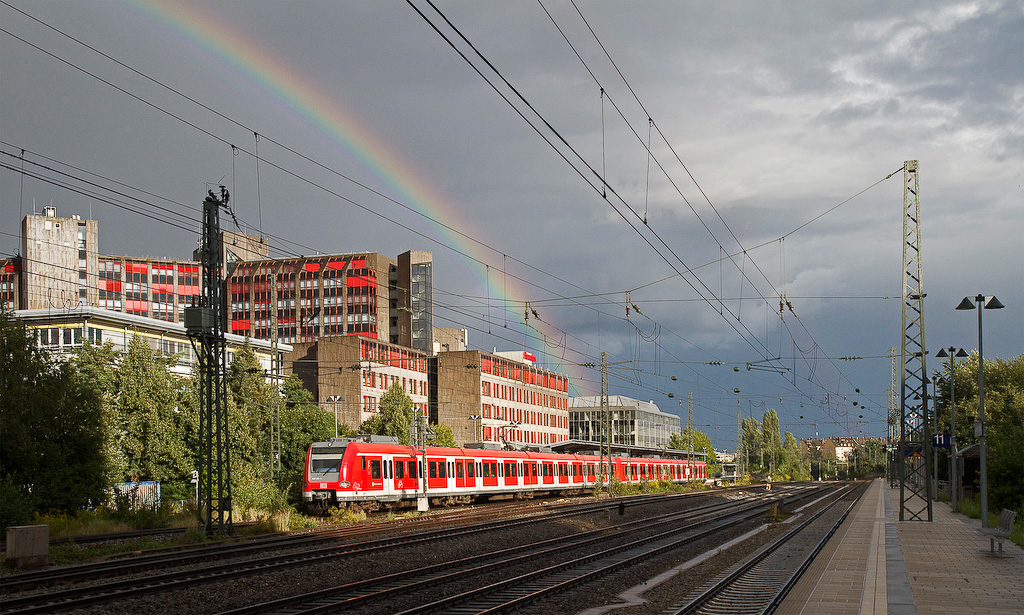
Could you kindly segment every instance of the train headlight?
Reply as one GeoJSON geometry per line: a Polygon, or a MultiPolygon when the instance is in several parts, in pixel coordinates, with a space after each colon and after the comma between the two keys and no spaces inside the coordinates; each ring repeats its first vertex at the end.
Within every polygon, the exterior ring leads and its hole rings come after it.
{"type": "Polygon", "coordinates": [[[348,488],[350,485],[351,484],[347,481],[342,481],[339,483],[339,487],[344,488],[348,488]]]}

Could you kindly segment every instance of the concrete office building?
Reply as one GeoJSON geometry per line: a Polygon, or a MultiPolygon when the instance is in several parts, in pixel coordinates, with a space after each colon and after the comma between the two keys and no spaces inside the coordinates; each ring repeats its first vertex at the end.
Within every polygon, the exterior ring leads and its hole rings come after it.
{"type": "MultiPolygon", "coordinates": [[[[608,402],[611,424],[611,442],[616,445],[633,446],[656,449],[667,447],[673,433],[681,435],[681,420],[678,416],[661,411],[654,402],[646,402],[619,395],[608,395],[608,402]]],[[[569,397],[570,437],[574,440],[600,442],[604,422],[607,418],[602,409],[600,396],[569,397]]]]}

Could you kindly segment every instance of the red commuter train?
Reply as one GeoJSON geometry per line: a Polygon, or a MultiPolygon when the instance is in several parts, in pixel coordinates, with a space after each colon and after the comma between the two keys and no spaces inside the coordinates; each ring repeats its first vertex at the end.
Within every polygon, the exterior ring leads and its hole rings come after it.
{"type": "MultiPolygon", "coordinates": [[[[425,495],[435,505],[467,503],[482,497],[510,495],[523,500],[545,493],[574,494],[591,490],[600,480],[601,457],[591,455],[476,448],[426,448],[426,453],[415,447],[375,441],[365,436],[332,439],[312,444],[308,451],[302,494],[304,503],[311,508],[323,510],[332,506],[358,506],[371,509],[406,505],[425,495]],[[420,479],[426,476],[426,494],[420,479]]],[[[613,480],[629,483],[663,479],[678,483],[706,479],[705,460],[612,456],[613,480]]]]}

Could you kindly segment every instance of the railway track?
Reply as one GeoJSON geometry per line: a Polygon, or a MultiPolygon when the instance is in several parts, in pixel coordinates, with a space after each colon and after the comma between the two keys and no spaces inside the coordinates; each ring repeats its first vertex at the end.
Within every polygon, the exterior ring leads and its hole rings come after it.
{"type": "Polygon", "coordinates": [[[842,523],[866,489],[866,484],[852,491],[845,497],[831,503],[768,545],[690,596],[687,603],[669,612],[673,615],[725,615],[738,613],[751,614],[773,613],[817,554],[842,523]]]}
{"type": "Polygon", "coordinates": [[[85,566],[70,567],[8,577],[0,580],[0,594],[4,594],[0,609],[0,613],[39,613],[78,608],[160,592],[193,587],[198,584],[256,575],[270,571],[398,548],[418,543],[426,543],[516,526],[526,528],[533,524],[569,517],[634,506],[666,499],[691,496],[677,494],[644,498],[626,498],[583,505],[557,505],[533,507],[523,515],[521,505],[518,518],[509,520],[509,509],[503,507],[487,513],[476,511],[424,517],[420,522],[401,524],[399,534],[359,541],[362,534],[383,531],[378,527],[358,527],[306,536],[280,536],[250,543],[197,548],[183,553],[161,553],[85,566]],[[54,584],[61,586],[27,594],[26,590],[54,584]],[[476,520],[467,524],[465,517],[470,513],[476,520]],[[94,581],[112,577],[111,581],[89,584],[94,581]]]}
{"type": "MultiPolygon", "coordinates": [[[[762,517],[771,502],[758,498],[715,503],[704,507],[621,523],[609,528],[604,528],[419,568],[414,573],[400,572],[227,611],[220,615],[251,615],[256,613],[303,614],[371,611],[385,604],[392,613],[408,604],[418,604],[400,612],[405,615],[433,612],[446,613],[474,613],[516,610],[522,605],[611,573],[662,553],[716,534],[731,526],[762,517]],[[436,599],[437,593],[449,593],[444,599],[436,599]],[[554,562],[539,567],[537,562],[554,562]],[[470,589],[449,589],[469,585],[470,589]]],[[[801,493],[790,497],[803,500],[811,494],[801,493]]],[[[781,495],[773,501],[787,499],[781,495]]]]}

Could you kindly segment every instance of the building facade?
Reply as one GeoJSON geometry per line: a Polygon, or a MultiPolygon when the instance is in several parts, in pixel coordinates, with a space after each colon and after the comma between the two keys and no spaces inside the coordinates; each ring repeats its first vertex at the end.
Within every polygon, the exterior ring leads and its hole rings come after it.
{"type": "Polygon", "coordinates": [[[430,359],[430,419],[432,423],[440,422],[452,428],[455,439],[460,445],[473,442],[500,443],[515,446],[544,446],[567,440],[569,436],[568,405],[568,378],[564,375],[536,367],[533,358],[525,352],[505,353],[487,353],[476,350],[440,352],[430,359]]]}
{"type": "Polygon", "coordinates": [[[381,397],[393,384],[399,384],[412,401],[414,412],[426,413],[428,405],[428,355],[406,347],[360,336],[334,336],[296,344],[293,350],[285,356],[285,371],[297,374],[319,405],[337,416],[340,424],[356,429],[366,420],[379,411],[381,397]]]}
{"type": "MultiPolygon", "coordinates": [[[[110,343],[117,352],[126,351],[132,338],[137,335],[150,346],[156,356],[177,358],[171,366],[171,373],[188,378],[197,359],[183,324],[85,306],[68,309],[49,309],[17,310],[12,313],[36,336],[40,345],[58,357],[64,357],[80,348],[87,342],[99,345],[110,343]]],[[[263,369],[270,374],[273,351],[270,343],[250,339],[250,346],[263,369]]],[[[230,365],[234,356],[245,344],[246,338],[234,335],[226,335],[226,364],[230,365]]],[[[277,350],[279,359],[292,350],[291,346],[281,344],[277,350]]]]}
{"type": "Polygon", "coordinates": [[[233,333],[268,340],[272,338],[272,326],[276,323],[278,340],[288,344],[309,343],[323,337],[355,335],[376,339],[388,339],[390,291],[388,282],[389,270],[396,261],[375,253],[354,253],[240,262],[228,278],[228,328],[233,333]]]}
{"type": "MultiPolygon", "coordinates": [[[[73,215],[69,218],[58,217],[56,207],[45,207],[41,215],[26,215],[22,222],[21,258],[0,260],[0,304],[12,310],[67,309],[79,306],[92,307],[171,322],[183,322],[185,308],[199,292],[200,264],[197,260],[157,259],[145,257],[103,255],[98,252],[98,222],[73,215]]],[[[222,251],[226,263],[267,254],[268,247],[265,241],[244,233],[224,232],[222,236],[222,251]]]]}
{"type": "MultiPolygon", "coordinates": [[[[611,424],[611,443],[617,445],[658,449],[667,448],[673,433],[681,434],[681,420],[678,416],[661,411],[654,402],[645,402],[619,395],[609,395],[608,402],[611,424]]],[[[600,396],[573,397],[569,399],[570,429],[570,439],[600,443],[607,418],[602,409],[600,396]]]]}
{"type": "MultiPolygon", "coordinates": [[[[314,341],[322,337],[353,335],[389,341],[428,353],[432,350],[432,253],[411,250],[394,259],[373,252],[270,259],[267,241],[249,234],[225,231],[221,233],[221,248],[225,271],[227,330],[234,334],[270,341],[273,337],[271,324],[276,323],[277,341],[288,344],[314,341]]],[[[77,306],[96,307],[116,312],[173,322],[183,322],[184,310],[200,292],[201,265],[200,261],[105,255],[98,252],[98,222],[79,217],[59,218],[55,207],[45,207],[42,215],[26,215],[22,222],[22,256],[0,260],[0,305],[13,310],[36,309],[67,309],[77,306]]]]}
{"type": "Polygon", "coordinates": [[[391,299],[390,342],[427,353],[431,353],[433,338],[433,301],[432,296],[433,280],[432,253],[423,251],[409,251],[399,255],[397,262],[392,268],[390,277],[391,299]]]}

